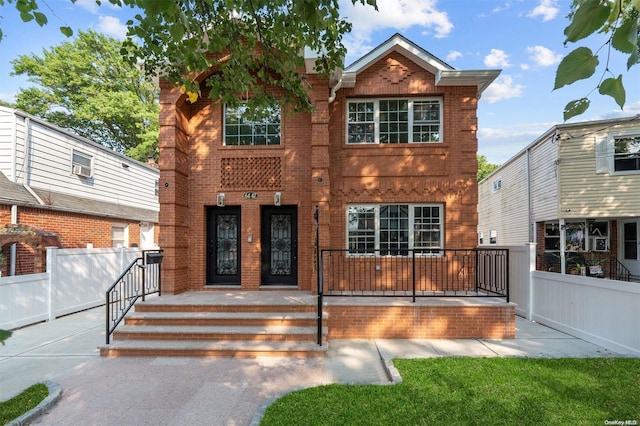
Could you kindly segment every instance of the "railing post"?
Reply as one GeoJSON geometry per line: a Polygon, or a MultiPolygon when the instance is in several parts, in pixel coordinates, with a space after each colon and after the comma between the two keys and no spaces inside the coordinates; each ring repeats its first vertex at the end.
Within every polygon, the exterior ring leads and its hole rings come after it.
{"type": "Polygon", "coordinates": [[[474,281],[475,287],[475,291],[476,295],[478,295],[479,287],[480,272],[479,271],[479,249],[475,247],[474,252],[474,258],[475,263],[474,267],[475,271],[475,283],[474,281]]]}
{"type": "Polygon", "coordinates": [[[416,301],[416,262],[415,249],[413,249],[412,252],[412,276],[413,280],[412,285],[413,285],[412,292],[412,300],[414,304],[416,301]]]}
{"type": "Polygon", "coordinates": [[[506,302],[509,303],[510,299],[509,291],[510,285],[510,256],[509,249],[505,249],[506,251],[506,281],[506,302]]]}
{"type": "Polygon", "coordinates": [[[143,303],[145,301],[146,291],[146,273],[147,265],[146,254],[144,250],[142,253],[142,278],[141,282],[142,288],[142,299],[143,303]]]}
{"type": "Polygon", "coordinates": [[[106,305],[105,303],[106,311],[106,322],[105,320],[106,328],[106,344],[108,345],[110,342],[110,295],[109,297],[110,292],[108,289],[106,292],[106,305]]]}
{"type": "Polygon", "coordinates": [[[314,211],[315,233],[315,244],[316,248],[315,253],[316,257],[317,277],[318,306],[317,319],[317,341],[318,345],[322,346],[322,326],[323,304],[323,268],[322,255],[320,250],[319,233],[319,207],[317,204],[314,211]]]}

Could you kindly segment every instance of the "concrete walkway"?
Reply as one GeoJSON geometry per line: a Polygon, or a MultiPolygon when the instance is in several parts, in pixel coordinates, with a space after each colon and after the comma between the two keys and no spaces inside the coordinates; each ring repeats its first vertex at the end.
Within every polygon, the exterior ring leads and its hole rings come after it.
{"type": "Polygon", "coordinates": [[[50,379],[62,387],[62,398],[31,424],[52,425],[256,425],[266,406],[280,395],[293,389],[332,383],[389,384],[402,381],[392,363],[392,358],[419,358],[445,356],[581,357],[625,356],[518,317],[516,323],[516,338],[509,340],[330,340],[327,358],[205,358],[99,358],[97,346],[104,341],[104,320],[103,307],[17,330],[0,350],[0,400],[6,400],[34,383],[50,379]]]}

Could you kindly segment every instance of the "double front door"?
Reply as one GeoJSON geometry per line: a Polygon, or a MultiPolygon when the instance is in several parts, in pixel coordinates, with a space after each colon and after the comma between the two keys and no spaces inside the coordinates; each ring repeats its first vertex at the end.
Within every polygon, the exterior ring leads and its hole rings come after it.
{"type": "MultiPolygon", "coordinates": [[[[276,207],[272,206],[264,206],[261,210],[260,253],[261,285],[297,285],[297,208],[293,206],[276,207]]],[[[241,249],[243,244],[255,244],[254,236],[244,235],[242,228],[240,207],[209,207],[207,211],[207,285],[240,285],[241,281],[242,264],[241,249]]]]}

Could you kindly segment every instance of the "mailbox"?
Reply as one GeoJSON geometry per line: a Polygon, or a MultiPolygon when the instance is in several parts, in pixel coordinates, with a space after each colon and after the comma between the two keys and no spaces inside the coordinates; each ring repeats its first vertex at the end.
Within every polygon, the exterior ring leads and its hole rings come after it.
{"type": "Polygon", "coordinates": [[[146,253],[146,264],[158,264],[162,263],[163,257],[163,253],[159,252],[149,252],[151,253],[146,253]]]}

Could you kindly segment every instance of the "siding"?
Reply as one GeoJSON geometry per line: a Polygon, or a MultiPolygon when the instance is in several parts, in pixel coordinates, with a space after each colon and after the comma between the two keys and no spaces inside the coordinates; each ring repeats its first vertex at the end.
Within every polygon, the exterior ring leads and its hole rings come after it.
{"type": "Polygon", "coordinates": [[[557,144],[553,142],[553,137],[550,138],[531,148],[530,154],[531,174],[532,218],[533,222],[558,219],[558,178],[556,161],[558,157],[558,153],[557,144]]]}
{"type": "Polygon", "coordinates": [[[528,242],[528,223],[527,210],[528,206],[527,195],[527,162],[526,153],[522,153],[517,157],[484,180],[479,184],[479,201],[478,208],[479,220],[478,231],[482,231],[484,235],[484,245],[489,245],[489,230],[497,230],[497,244],[504,245],[514,245],[528,242]],[[502,188],[493,193],[493,182],[498,179],[502,179],[502,188]]]}
{"type": "Polygon", "coordinates": [[[640,133],[640,125],[636,122],[631,122],[601,130],[601,126],[595,132],[588,125],[581,129],[572,129],[571,136],[567,133],[561,133],[560,146],[560,184],[561,198],[559,212],[561,218],[588,217],[632,217],[640,215],[640,173],[626,174],[596,173],[596,144],[607,138],[611,133],[615,133],[636,130],[640,133]]]}
{"type": "MultiPolygon", "coordinates": [[[[30,146],[26,164],[24,159],[25,119],[17,115],[18,152],[16,156],[18,183],[26,182],[35,189],[60,193],[100,201],[158,211],[158,200],[155,194],[155,183],[159,178],[159,171],[116,153],[83,138],[77,137],[33,118],[30,122],[30,146]],[[82,178],[71,173],[71,157],[74,148],[93,157],[93,176],[89,178],[82,178]]],[[[10,121],[16,117],[13,110],[0,107],[0,153],[8,152],[9,161],[0,163],[0,169],[11,179],[11,159],[12,131],[6,129],[11,127],[10,121]]]]}

